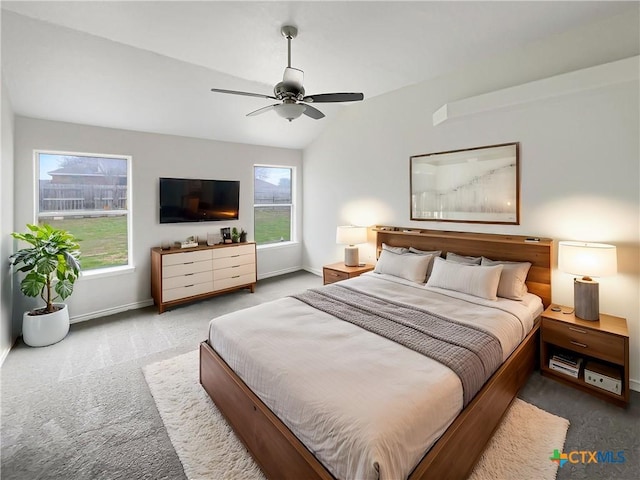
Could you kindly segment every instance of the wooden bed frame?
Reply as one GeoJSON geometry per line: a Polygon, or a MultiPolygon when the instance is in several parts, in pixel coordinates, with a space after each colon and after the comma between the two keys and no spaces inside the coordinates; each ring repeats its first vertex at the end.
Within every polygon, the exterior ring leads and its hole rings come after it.
{"type": "MultiPolygon", "coordinates": [[[[200,382],[268,478],[280,480],[293,480],[334,479],[331,474],[264,403],[255,395],[212,348],[206,340],[200,344],[200,382]]],[[[539,342],[539,319],[529,334],[460,414],[410,474],[409,480],[446,478],[462,479],[468,476],[511,403],[537,365],[539,342]]],[[[443,257],[449,250],[462,255],[483,256],[496,260],[527,261],[533,263],[527,278],[528,289],[542,298],[545,308],[551,303],[552,242],[549,238],[531,242],[528,237],[520,236],[434,231],[388,227],[375,227],[378,254],[383,243],[393,246],[411,246],[423,250],[443,250],[443,257]]]]}

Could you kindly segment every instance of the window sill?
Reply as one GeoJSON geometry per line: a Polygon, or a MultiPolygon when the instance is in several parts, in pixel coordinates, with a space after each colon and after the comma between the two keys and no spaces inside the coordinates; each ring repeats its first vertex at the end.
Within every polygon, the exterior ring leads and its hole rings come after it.
{"type": "Polygon", "coordinates": [[[300,244],[299,242],[295,241],[287,241],[283,242],[280,242],[262,245],[257,245],[257,250],[264,250],[271,249],[286,248],[296,246],[300,244]]]}
{"type": "Polygon", "coordinates": [[[135,267],[127,265],[127,266],[110,267],[106,268],[96,269],[88,271],[82,271],[80,278],[90,280],[88,279],[93,279],[109,277],[130,274],[135,271],[135,267]]]}

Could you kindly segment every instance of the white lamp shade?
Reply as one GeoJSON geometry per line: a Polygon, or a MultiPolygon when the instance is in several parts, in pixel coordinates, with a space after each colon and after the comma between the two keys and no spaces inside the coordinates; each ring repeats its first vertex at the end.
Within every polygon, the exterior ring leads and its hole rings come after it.
{"type": "Polygon", "coordinates": [[[613,275],[617,273],[617,254],[615,246],[606,244],[565,241],[559,242],[558,261],[560,270],[570,274],[588,277],[599,277],[613,275]]]}
{"type": "Polygon", "coordinates": [[[338,226],[336,236],[336,243],[339,244],[354,245],[364,243],[367,241],[367,232],[366,227],[350,226],[338,226]]]}

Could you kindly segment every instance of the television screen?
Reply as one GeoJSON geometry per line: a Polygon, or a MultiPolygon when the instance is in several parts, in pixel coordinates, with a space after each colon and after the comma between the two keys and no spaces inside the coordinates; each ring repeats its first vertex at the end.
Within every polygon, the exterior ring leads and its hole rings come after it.
{"type": "Polygon", "coordinates": [[[160,204],[160,223],[171,223],[192,222],[237,220],[239,213],[239,181],[169,178],[159,178],[160,204]]]}

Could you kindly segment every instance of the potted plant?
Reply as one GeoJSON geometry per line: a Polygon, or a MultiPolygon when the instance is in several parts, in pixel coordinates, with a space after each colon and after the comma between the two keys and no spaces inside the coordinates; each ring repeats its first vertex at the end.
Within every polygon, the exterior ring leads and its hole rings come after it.
{"type": "Polygon", "coordinates": [[[20,283],[21,292],[29,297],[40,297],[46,305],[24,313],[23,318],[23,338],[26,344],[32,346],[44,346],[53,344],[63,339],[69,331],[69,317],[67,304],[53,303],[59,298],[63,300],[69,297],[73,292],[73,287],[80,270],[80,250],[76,239],[72,234],[45,224],[40,226],[27,224],[28,233],[11,233],[14,238],[30,243],[30,247],[19,250],[9,257],[10,263],[18,268],[19,272],[27,273],[20,283]]]}
{"type": "Polygon", "coordinates": [[[233,243],[238,243],[240,238],[240,234],[237,228],[233,226],[231,234],[231,238],[233,243]]]}
{"type": "Polygon", "coordinates": [[[243,243],[247,241],[247,232],[243,229],[241,229],[239,235],[239,239],[240,243],[243,243]]]}

